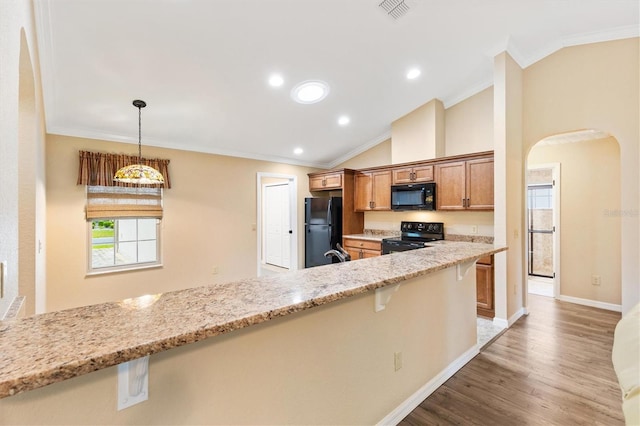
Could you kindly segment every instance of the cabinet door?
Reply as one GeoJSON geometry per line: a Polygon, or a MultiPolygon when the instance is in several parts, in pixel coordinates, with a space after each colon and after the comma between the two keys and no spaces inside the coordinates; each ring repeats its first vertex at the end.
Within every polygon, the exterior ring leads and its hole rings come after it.
{"type": "Polygon", "coordinates": [[[412,183],[413,169],[409,168],[404,168],[400,169],[396,169],[392,170],[393,176],[392,180],[393,184],[405,184],[412,183]]]}
{"type": "Polygon", "coordinates": [[[371,200],[373,201],[372,210],[391,210],[391,171],[373,172],[371,177],[372,185],[372,196],[371,200]]]}
{"type": "Polygon", "coordinates": [[[427,165],[423,166],[413,167],[413,178],[415,182],[430,182],[434,180],[434,170],[433,165],[427,165]]]}
{"type": "Polygon", "coordinates": [[[477,298],[477,309],[493,310],[493,268],[493,266],[476,264],[476,276],[477,298]]]}
{"type": "Polygon", "coordinates": [[[344,248],[346,252],[350,255],[351,259],[351,261],[354,261],[360,259],[360,253],[363,252],[359,249],[348,247],[345,246],[344,248]]]}
{"type": "Polygon", "coordinates": [[[354,211],[364,211],[371,210],[371,205],[372,181],[371,174],[367,173],[359,173],[355,175],[354,211]]]}
{"type": "Polygon", "coordinates": [[[314,191],[325,190],[324,185],[323,187],[324,180],[324,176],[320,175],[322,176],[317,176],[309,177],[309,189],[310,191],[314,191]]]}
{"type": "Polygon", "coordinates": [[[342,188],[342,174],[338,173],[333,173],[335,174],[329,174],[325,175],[324,183],[324,187],[327,189],[338,189],[342,188]]]}
{"type": "Polygon", "coordinates": [[[377,257],[381,255],[381,253],[380,251],[368,250],[364,250],[363,248],[362,253],[362,258],[366,258],[377,257]]]}
{"type": "Polygon", "coordinates": [[[463,200],[466,198],[465,184],[466,186],[466,163],[462,161],[436,165],[436,202],[437,210],[464,210],[463,200]]]}
{"type": "Polygon", "coordinates": [[[309,191],[317,191],[337,189],[342,189],[342,183],[343,173],[326,173],[324,174],[315,175],[309,177],[309,191]]]}
{"type": "Polygon", "coordinates": [[[474,210],[490,210],[494,209],[494,162],[492,158],[486,158],[482,159],[472,160],[467,161],[466,167],[467,209],[474,210]]]}

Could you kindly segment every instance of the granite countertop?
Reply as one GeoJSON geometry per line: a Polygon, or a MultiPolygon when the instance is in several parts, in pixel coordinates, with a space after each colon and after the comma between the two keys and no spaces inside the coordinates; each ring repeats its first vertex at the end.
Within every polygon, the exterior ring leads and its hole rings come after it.
{"type": "Polygon", "coordinates": [[[367,233],[363,233],[361,234],[360,234],[343,235],[343,238],[349,238],[365,240],[380,242],[385,238],[390,238],[395,236],[397,235],[389,234],[377,234],[367,233]]]}
{"type": "Polygon", "coordinates": [[[25,318],[0,321],[0,398],[41,387],[152,354],[191,343],[356,295],[505,250],[507,248],[486,244],[463,242],[449,242],[428,248],[403,252],[367,259],[300,270],[273,276],[254,278],[134,298],[127,300],[47,313],[25,318]]]}

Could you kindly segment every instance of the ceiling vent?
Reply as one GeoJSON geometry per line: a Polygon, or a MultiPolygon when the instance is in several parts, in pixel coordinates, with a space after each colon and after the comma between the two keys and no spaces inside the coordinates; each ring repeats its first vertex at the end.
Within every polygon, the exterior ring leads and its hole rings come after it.
{"type": "Polygon", "coordinates": [[[383,0],[378,6],[389,16],[395,20],[397,20],[402,17],[413,8],[416,6],[417,0],[383,0]]]}

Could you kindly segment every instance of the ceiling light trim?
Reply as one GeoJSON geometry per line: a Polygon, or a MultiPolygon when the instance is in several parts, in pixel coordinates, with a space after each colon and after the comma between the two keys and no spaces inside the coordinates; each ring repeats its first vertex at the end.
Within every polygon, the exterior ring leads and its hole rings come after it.
{"type": "Polygon", "coordinates": [[[330,92],[330,85],[323,80],[313,80],[306,80],[299,83],[295,85],[292,89],[290,94],[292,99],[296,102],[302,104],[313,104],[318,103],[322,101],[328,96],[330,92]],[[312,88],[314,87],[322,90],[321,95],[316,98],[310,99],[305,99],[300,97],[301,93],[306,89],[312,88]]]}

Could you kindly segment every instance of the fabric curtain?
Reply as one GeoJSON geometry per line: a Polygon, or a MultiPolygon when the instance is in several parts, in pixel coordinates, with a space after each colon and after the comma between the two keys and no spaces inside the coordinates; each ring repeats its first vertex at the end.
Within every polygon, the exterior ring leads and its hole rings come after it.
{"type": "Polygon", "coordinates": [[[161,219],[163,214],[162,203],[162,188],[150,186],[140,187],[94,186],[87,186],[86,220],[101,219],[107,219],[128,218],[132,217],[141,218],[156,218],[161,219]]]}
{"type": "MultiPolygon", "coordinates": [[[[137,164],[141,161],[137,156],[118,154],[100,153],[84,151],[79,151],[79,168],[77,184],[80,185],[99,186],[138,187],[138,185],[129,183],[115,182],[113,178],[117,170],[125,166],[133,164],[137,164]]],[[[166,159],[149,159],[141,158],[142,164],[152,167],[159,171],[163,176],[165,181],[164,184],[154,185],[146,185],[144,186],[171,188],[171,184],[168,167],[170,160],[166,159]]]]}

